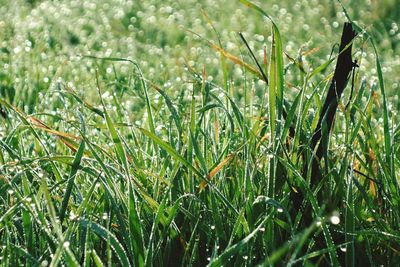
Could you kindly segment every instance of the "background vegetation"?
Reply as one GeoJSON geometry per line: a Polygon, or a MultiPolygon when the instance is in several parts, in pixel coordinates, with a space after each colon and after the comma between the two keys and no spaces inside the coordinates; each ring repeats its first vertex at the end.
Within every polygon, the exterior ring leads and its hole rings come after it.
{"type": "Polygon", "coordinates": [[[311,186],[303,171],[313,153],[309,146],[335,65],[343,23],[348,20],[339,1],[260,1],[259,6],[274,20],[274,24],[256,8],[249,8],[240,1],[128,1],[116,0],[94,1],[0,1],[0,265],[5,266],[77,266],[189,266],[218,266],[230,264],[237,266],[272,265],[394,265],[400,263],[399,196],[400,159],[399,100],[400,45],[400,3],[396,0],[372,1],[342,1],[354,26],[358,25],[358,35],[353,44],[353,57],[358,63],[352,84],[348,85],[337,111],[334,129],[328,137],[329,149],[320,165],[323,178],[317,186],[311,186]],[[294,210],[290,195],[300,190],[307,192],[305,202],[312,206],[314,224],[301,224],[302,210],[294,210]],[[268,86],[238,32],[242,33],[269,81],[268,86]],[[317,246],[312,237],[324,236],[324,247],[317,246]],[[331,237],[339,234],[344,236],[343,242],[335,243],[331,237]]]}

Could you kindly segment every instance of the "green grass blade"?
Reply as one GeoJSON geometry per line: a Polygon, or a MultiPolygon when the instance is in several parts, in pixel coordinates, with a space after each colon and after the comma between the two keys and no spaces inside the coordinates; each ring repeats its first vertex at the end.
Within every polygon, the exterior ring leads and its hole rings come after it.
{"type": "Polygon", "coordinates": [[[130,262],[125,250],[121,244],[118,240],[110,231],[98,224],[94,222],[86,220],[81,220],[80,223],[83,227],[90,227],[90,230],[97,234],[97,235],[105,241],[109,240],[111,246],[112,246],[113,250],[116,254],[122,266],[131,266],[130,262]]]}
{"type": "Polygon", "coordinates": [[[59,214],[60,221],[63,222],[67,208],[68,203],[71,195],[75,180],[76,175],[80,166],[80,163],[84,153],[85,147],[85,143],[86,142],[82,141],[75,156],[71,169],[68,180],[67,186],[63,200],[61,206],[59,214]]]}
{"type": "Polygon", "coordinates": [[[191,164],[173,148],[172,149],[171,145],[164,141],[160,138],[154,134],[142,128],[140,129],[142,133],[148,137],[159,146],[162,148],[176,160],[186,167],[195,174],[200,177],[202,177],[202,174],[191,164]]]}
{"type": "Polygon", "coordinates": [[[209,266],[211,267],[215,267],[224,265],[228,263],[228,261],[232,255],[235,255],[245,247],[260,231],[260,230],[269,219],[270,219],[271,215],[267,215],[257,227],[255,230],[254,230],[242,240],[228,248],[220,255],[211,262],[210,262],[209,266]]]}

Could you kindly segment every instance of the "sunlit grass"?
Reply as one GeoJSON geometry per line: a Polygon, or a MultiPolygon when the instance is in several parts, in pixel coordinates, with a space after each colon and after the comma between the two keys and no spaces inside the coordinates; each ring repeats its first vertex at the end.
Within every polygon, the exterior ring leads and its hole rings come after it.
{"type": "Polygon", "coordinates": [[[244,0],[228,5],[212,1],[200,5],[195,1],[145,1],[138,3],[111,1],[26,1],[6,2],[0,11],[0,75],[0,266],[198,266],[333,265],[379,265],[392,266],[400,262],[400,187],[400,142],[398,87],[398,31],[390,0],[382,10],[391,19],[371,15],[378,9],[373,5],[355,9],[350,2],[348,18],[339,5],[326,1],[273,1],[265,6],[257,6],[244,0]],[[332,133],[327,137],[329,146],[320,165],[322,179],[313,186],[303,170],[312,162],[310,145],[337,59],[342,22],[357,17],[352,27],[359,33],[353,44],[353,57],[359,64],[340,101],[332,133]],[[304,192],[304,203],[312,208],[312,222],[305,225],[302,219],[304,209],[294,209],[291,195],[304,192]]]}

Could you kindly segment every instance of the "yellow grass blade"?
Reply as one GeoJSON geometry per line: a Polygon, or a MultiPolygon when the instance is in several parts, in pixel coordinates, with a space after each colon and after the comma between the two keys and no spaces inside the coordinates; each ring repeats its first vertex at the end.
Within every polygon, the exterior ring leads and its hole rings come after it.
{"type": "MultiPolygon", "coordinates": [[[[225,159],[220,162],[217,166],[210,171],[206,178],[209,180],[210,180],[226,165],[234,158],[235,154],[229,154],[225,159]]],[[[200,190],[201,191],[205,189],[207,185],[208,184],[204,181],[202,181],[199,186],[200,190]]]]}

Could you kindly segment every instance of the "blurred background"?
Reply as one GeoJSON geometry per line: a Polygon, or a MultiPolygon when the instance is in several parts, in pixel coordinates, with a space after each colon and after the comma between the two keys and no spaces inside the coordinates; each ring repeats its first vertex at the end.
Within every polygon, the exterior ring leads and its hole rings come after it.
{"type": "MultiPolygon", "coordinates": [[[[191,77],[187,70],[188,66],[201,73],[204,66],[208,79],[222,86],[223,80],[219,54],[209,46],[205,40],[218,44],[218,37],[224,49],[249,63],[253,63],[243,43],[238,36],[238,32],[243,32],[250,46],[262,63],[265,46],[268,56],[271,43],[271,23],[237,1],[207,0],[200,1],[188,0],[167,0],[125,1],[121,0],[77,1],[0,0],[0,77],[1,95],[18,105],[28,113],[37,112],[44,108],[38,105],[43,98],[52,101],[54,91],[60,83],[70,86],[89,99],[96,98],[95,69],[99,69],[100,75],[112,83],[118,83],[117,90],[128,91],[130,75],[132,68],[130,64],[100,61],[80,57],[86,55],[126,58],[137,61],[147,79],[170,90],[173,96],[175,90],[170,89],[186,86],[191,77]],[[198,38],[193,32],[205,38],[198,38]]],[[[305,70],[310,71],[328,59],[335,44],[339,43],[342,27],[346,19],[338,0],[306,0],[302,1],[280,0],[258,1],[275,21],[281,31],[284,51],[292,58],[302,57],[305,70]]],[[[373,36],[377,44],[382,63],[387,92],[391,103],[398,103],[400,60],[400,30],[400,0],[354,0],[342,2],[349,12],[350,16],[373,36]]],[[[354,57],[361,62],[359,75],[364,78],[371,87],[375,86],[377,73],[374,53],[370,44],[360,39],[355,43],[354,57]]],[[[239,85],[243,83],[245,73],[240,66],[228,63],[229,80],[239,85]]],[[[287,81],[295,87],[302,85],[299,73],[288,68],[286,72],[287,81]]],[[[143,104],[131,94],[127,103],[132,110],[140,110],[143,104]]],[[[263,86],[262,82],[254,80],[256,86],[263,86]]],[[[255,79],[247,73],[247,79],[255,79]]],[[[290,64],[289,60],[285,57],[285,63],[290,64]]]]}

